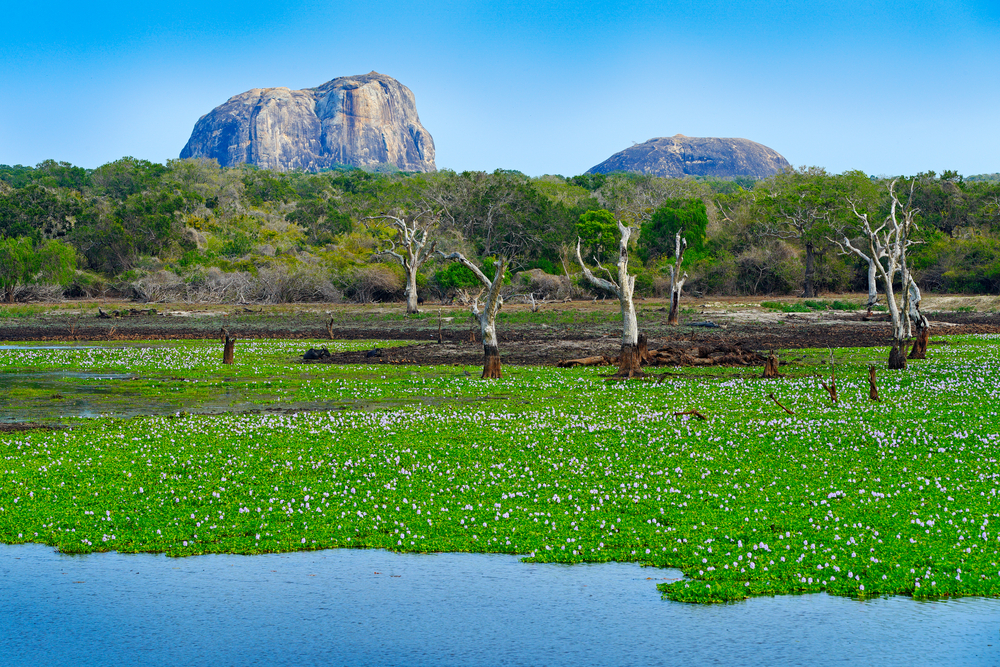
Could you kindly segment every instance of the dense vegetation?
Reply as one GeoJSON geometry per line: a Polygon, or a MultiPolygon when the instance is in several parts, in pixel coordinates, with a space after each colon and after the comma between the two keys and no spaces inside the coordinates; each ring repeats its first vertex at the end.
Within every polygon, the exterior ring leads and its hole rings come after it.
{"type": "MultiPolygon", "coordinates": [[[[859,597],[899,594],[922,598],[1000,594],[1000,549],[997,382],[1000,349],[994,336],[954,337],[929,360],[912,363],[907,372],[879,375],[881,404],[868,401],[867,365],[885,350],[836,350],[840,402],[832,405],[810,367],[786,366],[786,377],[764,381],[751,369],[685,369],[661,383],[607,383],[596,369],[515,368],[488,384],[465,375],[461,368],[363,367],[288,364],[305,342],[257,341],[240,345],[235,366],[222,366],[218,343],[188,341],[162,345],[2,350],[0,367],[5,373],[67,371],[65,400],[74,400],[81,373],[129,373],[137,378],[108,388],[136,404],[169,402],[198,412],[224,393],[238,402],[294,407],[326,401],[345,404],[333,411],[77,420],[73,430],[0,434],[0,542],[42,542],[68,553],[154,551],[176,556],[218,552],[253,553],[339,547],[374,547],[402,551],[461,551],[521,554],[532,560],[564,563],[626,561],[681,568],[687,578],[661,587],[671,599],[712,603],[760,595],[817,592],[859,597]],[[788,415],[767,398],[772,392],[796,414],[788,415]],[[673,414],[692,409],[705,414],[707,421],[673,414]]],[[[24,385],[12,401],[56,400],[24,385]]],[[[826,350],[802,353],[809,359],[826,358],[826,350]]]]}
{"type": "MultiPolygon", "coordinates": [[[[420,174],[379,174],[348,168],[320,173],[279,173],[247,167],[223,169],[209,160],[174,160],[162,165],[128,157],[90,170],[48,160],[34,167],[0,165],[0,283],[7,299],[114,294],[144,300],[262,301],[391,300],[403,298],[404,270],[385,255],[375,255],[395,241],[393,228],[377,215],[403,215],[424,206],[440,221],[435,230],[438,248],[484,259],[497,253],[496,240],[518,229],[517,269],[538,269],[514,283],[513,289],[545,296],[565,296],[591,289],[578,283],[571,250],[582,235],[587,261],[606,259],[613,248],[614,222],[602,207],[609,189],[624,182],[643,193],[647,208],[634,223],[642,227],[632,265],[639,294],[661,295],[668,290],[674,231],[683,227],[691,250],[686,259],[689,291],[716,294],[798,293],[806,283],[821,291],[865,290],[866,268],[857,257],[842,255],[829,239],[857,236],[855,209],[877,219],[887,213],[887,179],[851,172],[835,176],[817,168],[791,170],[764,180],[662,179],[637,175],[527,176],[511,171],[420,174]]],[[[1000,287],[1000,183],[994,174],[964,178],[953,172],[927,173],[902,179],[896,190],[913,193],[921,244],[909,254],[922,288],[933,291],[996,292],[1000,287]]],[[[421,267],[417,285],[423,298],[445,298],[476,284],[463,270],[434,260],[421,267]]]]}

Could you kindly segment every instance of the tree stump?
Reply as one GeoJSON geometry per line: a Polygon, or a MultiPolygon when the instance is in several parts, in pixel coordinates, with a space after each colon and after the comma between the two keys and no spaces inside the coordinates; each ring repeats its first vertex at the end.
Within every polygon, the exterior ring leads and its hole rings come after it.
{"type": "Polygon", "coordinates": [[[906,368],[905,344],[897,340],[894,340],[890,353],[888,364],[888,368],[891,370],[901,370],[906,368]]]}
{"type": "Polygon", "coordinates": [[[772,379],[780,377],[780,374],[778,370],[778,359],[772,351],[765,364],[764,371],[761,377],[767,379],[772,379]]]}
{"type": "Polygon", "coordinates": [[[873,365],[869,365],[869,372],[870,400],[873,402],[877,402],[880,400],[876,383],[876,367],[873,365]]]}
{"type": "Polygon", "coordinates": [[[224,328],[222,330],[224,347],[223,352],[223,359],[222,363],[225,364],[230,365],[234,363],[234,346],[237,338],[230,336],[228,331],[224,328]]]}
{"type": "Polygon", "coordinates": [[[925,359],[926,357],[929,334],[929,327],[921,325],[923,324],[918,322],[916,337],[908,357],[910,359],[925,359]]]}
{"type": "Polygon", "coordinates": [[[620,379],[625,378],[630,378],[643,377],[644,373],[641,369],[641,358],[638,345],[634,344],[622,344],[619,359],[619,370],[613,377],[620,379]]]}
{"type": "Polygon", "coordinates": [[[646,333],[641,333],[638,335],[637,348],[637,352],[639,356],[639,361],[640,365],[650,363],[650,354],[648,348],[648,339],[646,333]]]}
{"type": "Polygon", "coordinates": [[[502,367],[498,347],[492,345],[484,344],[484,364],[481,379],[502,379],[502,367]]]}

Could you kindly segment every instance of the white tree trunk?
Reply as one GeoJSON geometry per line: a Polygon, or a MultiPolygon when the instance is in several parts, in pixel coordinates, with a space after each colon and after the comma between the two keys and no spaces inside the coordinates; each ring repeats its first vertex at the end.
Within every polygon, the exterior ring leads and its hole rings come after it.
{"type": "Polygon", "coordinates": [[[418,268],[412,261],[408,266],[404,265],[407,271],[407,280],[406,295],[407,306],[406,310],[407,314],[415,314],[419,312],[418,307],[417,277],[418,273],[418,268]]]}
{"type": "Polygon", "coordinates": [[[877,274],[876,261],[875,259],[866,257],[868,264],[868,295],[867,310],[870,314],[877,302],[877,274]]]}
{"type": "Polygon", "coordinates": [[[686,239],[681,239],[681,231],[678,231],[675,240],[675,262],[671,269],[671,281],[670,306],[667,323],[675,326],[679,324],[679,300],[683,285],[687,277],[686,271],[682,276],[681,272],[683,257],[687,244],[686,239]]]}

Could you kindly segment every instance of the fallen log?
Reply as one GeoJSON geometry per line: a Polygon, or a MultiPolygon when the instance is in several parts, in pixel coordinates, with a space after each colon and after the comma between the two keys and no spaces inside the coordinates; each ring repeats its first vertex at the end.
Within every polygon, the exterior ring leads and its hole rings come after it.
{"type": "Polygon", "coordinates": [[[557,363],[557,367],[564,368],[571,368],[579,366],[607,366],[612,364],[615,361],[606,356],[592,356],[583,358],[575,359],[562,360],[557,363]]]}

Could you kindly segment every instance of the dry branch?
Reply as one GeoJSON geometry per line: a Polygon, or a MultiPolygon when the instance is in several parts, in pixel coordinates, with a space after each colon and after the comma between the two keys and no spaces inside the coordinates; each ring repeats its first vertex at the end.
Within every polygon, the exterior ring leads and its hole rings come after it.
{"type": "Polygon", "coordinates": [[[783,409],[786,413],[790,415],[794,415],[795,413],[780,403],[776,398],[773,393],[769,393],[768,396],[774,403],[783,409]]]}

